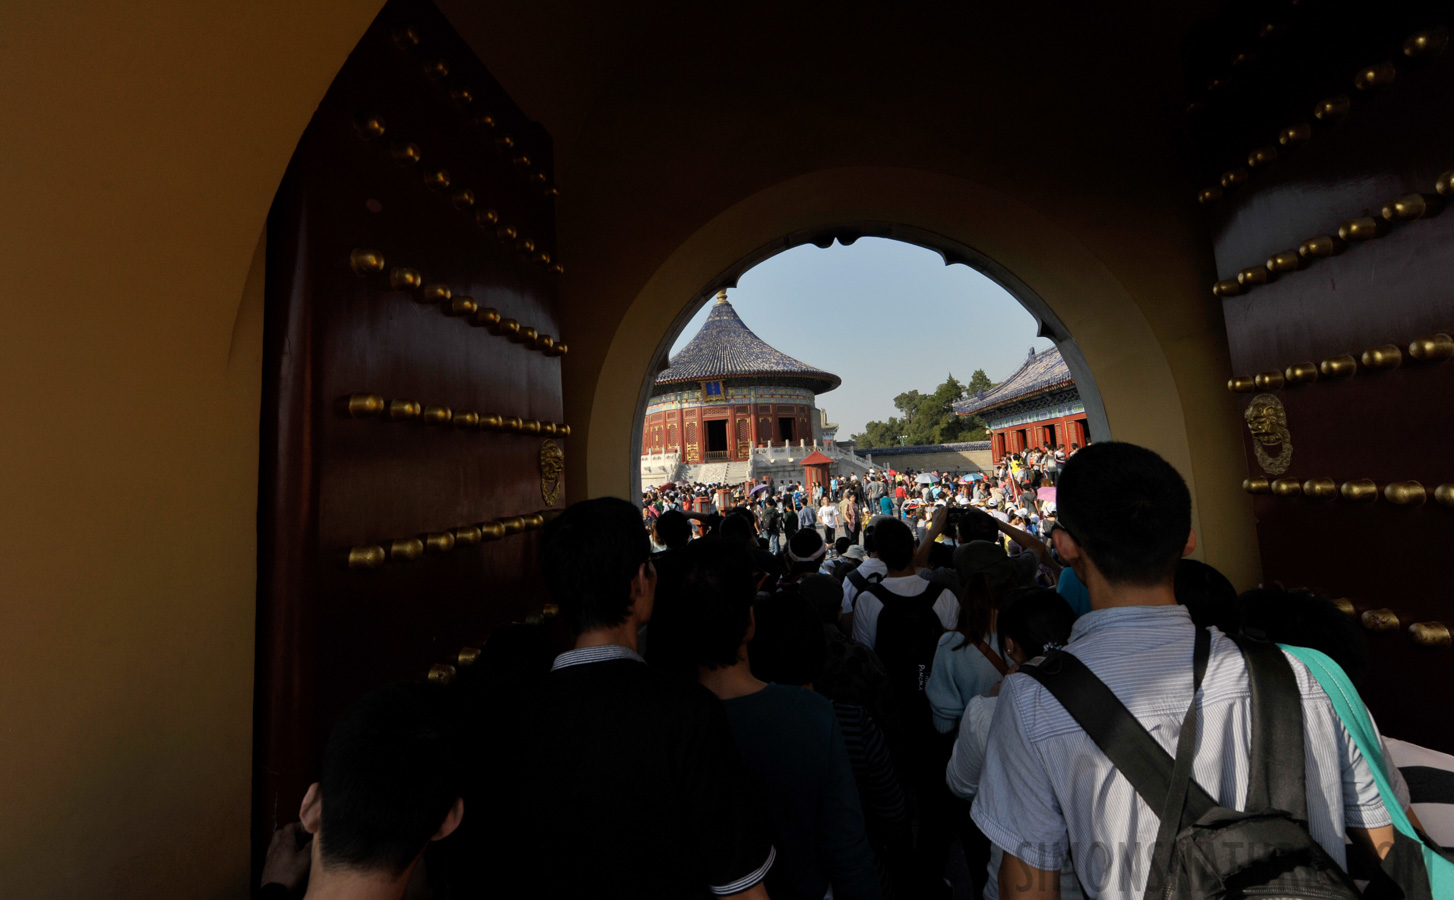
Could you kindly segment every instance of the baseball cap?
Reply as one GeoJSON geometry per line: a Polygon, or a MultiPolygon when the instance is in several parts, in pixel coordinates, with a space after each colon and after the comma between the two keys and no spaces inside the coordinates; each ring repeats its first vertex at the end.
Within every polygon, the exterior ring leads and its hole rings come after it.
{"type": "Polygon", "coordinates": [[[995,498],[990,498],[987,505],[992,508],[997,508],[999,505],[999,500],[995,498]]]}

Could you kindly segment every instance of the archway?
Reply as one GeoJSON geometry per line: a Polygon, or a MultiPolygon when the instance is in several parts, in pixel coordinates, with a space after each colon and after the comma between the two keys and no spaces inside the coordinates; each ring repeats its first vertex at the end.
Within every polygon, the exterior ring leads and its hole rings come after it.
{"type": "MultiPolygon", "coordinates": [[[[1014,294],[1062,349],[1084,395],[1094,432],[1154,447],[1185,475],[1195,499],[1194,521],[1205,557],[1238,581],[1255,580],[1256,564],[1244,503],[1222,483],[1237,464],[1234,448],[1204,439],[1223,414],[1222,399],[1210,391],[1184,388],[1178,375],[1207,360],[1169,360],[1164,342],[1135,296],[1072,232],[1031,207],[984,185],[935,173],[887,167],[826,169],[776,184],[729,207],[684,240],[657,267],[629,304],[583,397],[579,371],[568,375],[568,404],[575,419],[586,423],[584,475],[573,487],[578,496],[635,495],[641,434],[636,424],[649,392],[650,375],[659,369],[675,335],[718,288],[730,286],[753,264],[792,247],[866,235],[896,238],[937,250],[948,263],[964,263],[985,272],[1014,294]]],[[[1176,325],[1185,337],[1200,337],[1207,324],[1190,318],[1176,325]]]]}
{"type": "MultiPolygon", "coordinates": [[[[831,226],[790,236],[787,240],[771,242],[756,253],[740,261],[715,288],[735,287],[743,275],[791,250],[827,249],[835,244],[845,247],[857,244],[860,238],[868,238],[870,243],[883,245],[889,242],[931,252],[915,254],[914,273],[933,266],[934,255],[938,256],[943,266],[960,265],[968,267],[983,277],[984,289],[999,298],[993,304],[1012,307],[1017,303],[1029,316],[1034,336],[1051,341],[1067,360],[1085,408],[1085,415],[1097,440],[1109,440],[1111,433],[1093,376],[1075,344],[1073,336],[1068,335],[1063,324],[1044,301],[1011,273],[973,249],[959,244],[941,235],[913,227],[886,223],[868,222],[831,226]],[[1007,293],[1013,302],[1005,303],[1007,293]]],[[[681,319],[665,337],[656,357],[659,366],[664,364],[671,350],[681,338],[685,321],[692,320],[699,324],[702,318],[696,314],[706,304],[702,298],[695,298],[681,319]]],[[[641,399],[636,414],[638,441],[644,441],[646,432],[642,430],[655,388],[658,367],[653,367],[644,380],[641,399]]],[[[947,306],[939,306],[940,311],[971,307],[959,305],[972,302],[973,289],[956,296],[947,306]]],[[[947,357],[944,361],[953,369],[963,367],[968,360],[956,349],[946,348],[947,357]]],[[[835,390],[836,406],[843,402],[841,396],[842,390],[857,391],[848,387],[849,372],[839,369],[846,379],[843,388],[835,390]]],[[[1003,377],[1024,361],[1021,354],[1011,362],[1009,368],[996,373],[1003,377]]],[[[820,347],[818,351],[805,359],[830,359],[827,348],[820,347]]],[[[917,307],[911,302],[910,307],[894,309],[896,313],[917,313],[917,307]]],[[[893,349],[892,339],[883,350],[891,356],[906,348],[893,349]]],[[[633,492],[639,492],[642,486],[633,471],[633,492]]],[[[836,317],[849,308],[841,310],[836,306],[830,316],[836,317]]],[[[910,271],[905,268],[900,277],[912,278],[910,271]]],[[[914,386],[932,388],[933,381],[914,386]]],[[[1021,338],[1028,337],[1029,332],[1019,331],[1021,338]]],[[[773,304],[780,304],[785,301],[779,296],[773,304]]],[[[907,383],[894,387],[907,389],[907,383]]],[[[836,269],[842,262],[828,266],[836,269]]],[[[716,292],[708,289],[707,297],[716,292]]],[[[877,402],[887,402],[883,396],[877,402]]],[[[815,415],[814,408],[810,407],[809,412],[815,415]]],[[[754,318],[754,325],[762,324],[754,318]]],[[[944,376],[941,370],[936,377],[944,376]]],[[[637,453],[645,448],[638,446],[637,453]]]]}

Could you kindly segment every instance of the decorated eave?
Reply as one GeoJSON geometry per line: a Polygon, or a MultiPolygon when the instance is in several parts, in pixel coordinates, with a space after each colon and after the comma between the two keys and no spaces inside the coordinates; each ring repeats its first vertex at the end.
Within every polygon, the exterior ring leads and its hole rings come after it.
{"type": "Polygon", "coordinates": [[[982,391],[965,400],[954,402],[953,407],[956,414],[965,416],[980,414],[1059,389],[1074,386],[1073,378],[1058,349],[1053,348],[1039,353],[1032,350],[1024,364],[1002,383],[987,391],[982,391]]]}
{"type": "Polygon", "coordinates": [[[705,323],[689,343],[670,360],[669,367],[657,376],[653,393],[668,393],[673,385],[687,385],[701,382],[747,378],[770,378],[783,385],[805,387],[818,394],[833,390],[842,384],[839,377],[808,365],[773,348],[745,326],[727,299],[725,289],[719,295],[705,323]]]}

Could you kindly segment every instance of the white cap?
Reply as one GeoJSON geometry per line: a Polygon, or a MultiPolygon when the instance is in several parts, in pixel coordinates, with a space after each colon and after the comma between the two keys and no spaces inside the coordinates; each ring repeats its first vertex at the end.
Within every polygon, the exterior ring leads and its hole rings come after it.
{"type": "Polygon", "coordinates": [[[988,506],[996,509],[999,505],[999,500],[995,498],[990,498],[988,502],[988,506]]]}

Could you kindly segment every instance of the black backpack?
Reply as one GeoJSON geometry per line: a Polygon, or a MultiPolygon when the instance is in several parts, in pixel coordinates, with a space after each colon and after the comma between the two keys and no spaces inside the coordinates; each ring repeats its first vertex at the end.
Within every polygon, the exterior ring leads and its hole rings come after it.
{"type": "Polygon", "coordinates": [[[876,572],[865,575],[858,570],[862,563],[857,563],[845,573],[846,580],[853,584],[856,590],[861,593],[869,590],[871,585],[881,583],[883,579],[883,574],[876,572]]]}
{"type": "Polygon", "coordinates": [[[769,507],[764,517],[764,528],[763,533],[768,536],[779,533],[781,521],[781,514],[776,507],[769,507]]]}
{"type": "Polygon", "coordinates": [[[924,582],[924,588],[919,595],[905,596],[894,593],[881,583],[869,583],[867,590],[882,601],[883,607],[878,616],[874,649],[886,669],[891,686],[907,721],[929,723],[930,707],[925,693],[938,643],[945,630],[933,606],[943,590],[941,586],[924,582]]]}
{"type": "Polygon", "coordinates": [[[1210,633],[1200,627],[1196,632],[1193,699],[1185,715],[1174,758],[1163,749],[1103,682],[1073,655],[1056,649],[1039,663],[1021,668],[1055,696],[1161,819],[1144,897],[1165,900],[1356,900],[1361,896],[1353,881],[1308,833],[1301,696],[1293,671],[1280,650],[1272,644],[1234,637],[1247,663],[1251,684],[1251,748],[1246,812],[1222,807],[1191,778],[1197,739],[1196,694],[1200,689],[1210,653],[1210,633]]]}

